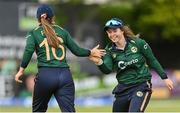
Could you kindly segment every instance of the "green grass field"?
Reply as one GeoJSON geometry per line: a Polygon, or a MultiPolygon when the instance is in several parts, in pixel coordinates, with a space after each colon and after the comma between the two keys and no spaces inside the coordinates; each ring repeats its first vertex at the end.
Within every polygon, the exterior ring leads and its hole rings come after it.
{"type": "MultiPolygon", "coordinates": [[[[169,100],[151,100],[146,110],[146,112],[180,112],[180,99],[173,99],[169,100]]],[[[111,112],[111,106],[104,106],[102,107],[76,107],[77,112],[111,112]]],[[[15,106],[17,107],[10,107],[0,106],[0,112],[31,112],[31,108],[19,107],[15,106]]],[[[58,112],[60,111],[58,107],[56,108],[50,108],[49,107],[48,112],[58,112]]]]}

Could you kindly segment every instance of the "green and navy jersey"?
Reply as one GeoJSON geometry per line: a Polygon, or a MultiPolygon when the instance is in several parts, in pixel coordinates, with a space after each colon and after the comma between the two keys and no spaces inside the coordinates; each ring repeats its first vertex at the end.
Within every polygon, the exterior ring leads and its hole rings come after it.
{"type": "Polygon", "coordinates": [[[128,84],[133,84],[140,83],[142,82],[151,80],[151,74],[149,68],[149,66],[153,68],[159,75],[162,79],[166,79],[167,77],[166,73],[165,72],[160,64],[153,54],[153,53],[149,45],[143,39],[139,38],[127,38],[126,41],[127,42],[124,50],[117,49],[115,45],[115,44],[112,43],[107,45],[105,49],[106,49],[107,54],[103,57],[103,64],[99,66],[98,66],[102,72],[107,74],[113,71],[115,71],[117,72],[116,77],[119,83],[128,84]]]}
{"type": "Polygon", "coordinates": [[[66,47],[74,54],[77,56],[84,57],[89,56],[90,54],[90,50],[79,47],[72,38],[68,32],[64,29],[56,25],[53,25],[53,27],[61,43],[59,46],[60,47],[56,49],[48,45],[48,43],[44,33],[43,30],[42,26],[40,26],[34,29],[28,33],[26,37],[27,39],[22,61],[21,66],[21,67],[26,68],[31,58],[34,51],[36,52],[37,56],[38,63],[38,67],[68,67],[68,65],[66,59],[66,47]]]}

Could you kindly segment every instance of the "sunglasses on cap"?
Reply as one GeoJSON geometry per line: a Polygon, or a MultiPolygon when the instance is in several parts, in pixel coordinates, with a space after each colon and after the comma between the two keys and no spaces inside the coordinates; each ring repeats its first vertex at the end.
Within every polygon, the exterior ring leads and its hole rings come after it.
{"type": "Polygon", "coordinates": [[[120,28],[124,26],[122,21],[120,19],[116,18],[112,18],[111,20],[107,21],[104,27],[105,32],[108,28],[120,28]]]}
{"type": "Polygon", "coordinates": [[[107,21],[105,25],[106,26],[123,26],[121,22],[116,20],[112,20],[114,19],[107,21]]]}

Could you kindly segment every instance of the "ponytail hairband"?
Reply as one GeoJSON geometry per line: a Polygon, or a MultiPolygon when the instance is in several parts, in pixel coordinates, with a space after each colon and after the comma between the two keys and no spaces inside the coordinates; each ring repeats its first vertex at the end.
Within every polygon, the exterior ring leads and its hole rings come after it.
{"type": "Polygon", "coordinates": [[[47,17],[47,14],[45,13],[41,15],[41,19],[42,17],[45,18],[47,17]]]}

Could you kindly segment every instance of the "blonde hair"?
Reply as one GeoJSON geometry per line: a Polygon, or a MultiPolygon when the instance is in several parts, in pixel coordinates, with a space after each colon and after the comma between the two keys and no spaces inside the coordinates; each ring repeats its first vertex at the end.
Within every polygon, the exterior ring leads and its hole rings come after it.
{"type": "Polygon", "coordinates": [[[58,38],[52,26],[53,22],[53,18],[47,18],[47,15],[46,14],[42,14],[40,20],[39,20],[42,26],[46,37],[49,45],[55,48],[58,48],[60,43],[60,39],[59,41],[58,38]]]}
{"type": "Polygon", "coordinates": [[[121,28],[120,28],[123,32],[124,30],[124,35],[131,38],[135,37],[139,37],[139,34],[135,35],[133,31],[126,25],[124,26],[121,28]]]}

